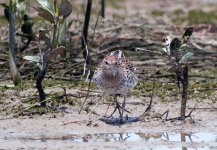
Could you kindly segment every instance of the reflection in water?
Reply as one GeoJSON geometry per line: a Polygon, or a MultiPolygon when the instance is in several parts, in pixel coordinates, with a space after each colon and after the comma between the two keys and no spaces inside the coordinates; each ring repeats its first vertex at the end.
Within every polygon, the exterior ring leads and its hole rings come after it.
{"type": "Polygon", "coordinates": [[[194,142],[217,142],[217,133],[204,132],[194,133],[182,133],[184,132],[178,133],[169,133],[165,132],[160,133],[156,132],[157,133],[110,133],[90,134],[76,134],[60,135],[56,137],[47,137],[43,135],[37,138],[38,137],[19,137],[9,138],[5,137],[4,139],[10,140],[9,139],[30,140],[39,140],[43,142],[50,140],[58,140],[65,141],[67,140],[75,142],[96,142],[100,141],[107,142],[116,142],[114,141],[122,142],[127,141],[125,142],[132,141],[142,141],[151,142],[160,141],[187,142],[185,143],[194,142]]]}
{"type": "Polygon", "coordinates": [[[121,142],[128,141],[128,137],[129,138],[133,135],[126,133],[127,134],[119,133],[120,134],[108,133],[110,134],[106,133],[108,134],[87,134],[83,135],[83,138],[80,134],[80,136],[78,135],[70,136],[65,140],[70,140],[80,142],[115,142],[113,141],[121,142]],[[83,140],[78,140],[81,139],[83,140]]]}
{"type": "MultiPolygon", "coordinates": [[[[56,137],[47,137],[44,135],[40,137],[22,137],[18,138],[18,137],[11,138],[5,137],[5,140],[14,140],[29,141],[33,141],[46,142],[54,140],[56,141],[69,142],[83,143],[90,142],[129,142],[133,141],[142,142],[159,142],[157,141],[164,142],[171,142],[175,143],[176,142],[187,143],[191,143],[197,147],[198,148],[190,148],[185,145],[185,146],[178,148],[181,150],[194,150],[192,149],[203,150],[216,149],[217,144],[215,145],[211,145],[207,146],[209,142],[210,143],[216,143],[217,139],[217,133],[204,132],[192,133],[182,133],[184,132],[178,133],[165,133],[161,132],[163,133],[112,133],[92,134],[72,134],[64,135],[56,137]],[[201,142],[205,146],[201,147],[198,147],[197,144],[201,144],[201,142]]],[[[168,149],[172,149],[174,148],[170,148],[168,149]]]]}
{"type": "MultiPolygon", "coordinates": [[[[186,142],[186,137],[185,139],[186,135],[186,134],[181,132],[181,142],[186,142]]],[[[187,150],[187,147],[182,147],[182,150],[187,150]]]]}

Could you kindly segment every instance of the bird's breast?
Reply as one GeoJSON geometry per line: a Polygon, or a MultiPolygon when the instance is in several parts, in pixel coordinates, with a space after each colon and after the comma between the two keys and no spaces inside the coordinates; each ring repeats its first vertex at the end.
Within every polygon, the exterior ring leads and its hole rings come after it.
{"type": "Polygon", "coordinates": [[[121,79],[120,75],[116,74],[115,76],[111,74],[107,74],[102,76],[102,80],[104,83],[105,84],[108,86],[115,86],[119,84],[120,84],[121,80],[121,79]]]}

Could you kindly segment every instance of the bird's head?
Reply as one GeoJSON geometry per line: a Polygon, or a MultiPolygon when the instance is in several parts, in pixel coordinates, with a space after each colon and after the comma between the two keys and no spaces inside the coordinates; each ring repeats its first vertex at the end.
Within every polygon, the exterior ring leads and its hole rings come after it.
{"type": "Polygon", "coordinates": [[[118,69],[119,71],[122,61],[122,52],[119,50],[112,52],[105,57],[102,62],[102,66],[103,70],[104,73],[110,76],[116,76],[118,73],[118,69]]]}

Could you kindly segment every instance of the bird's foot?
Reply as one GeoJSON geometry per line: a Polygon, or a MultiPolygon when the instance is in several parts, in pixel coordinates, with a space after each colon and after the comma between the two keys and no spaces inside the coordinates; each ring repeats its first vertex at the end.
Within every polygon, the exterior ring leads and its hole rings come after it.
{"type": "Polygon", "coordinates": [[[118,103],[115,108],[113,112],[111,113],[112,114],[107,117],[108,118],[112,117],[114,113],[118,110],[119,111],[119,115],[122,109],[125,111],[128,113],[132,113],[131,112],[124,108],[125,109],[121,108],[123,107],[119,105],[121,104],[118,103]]]}

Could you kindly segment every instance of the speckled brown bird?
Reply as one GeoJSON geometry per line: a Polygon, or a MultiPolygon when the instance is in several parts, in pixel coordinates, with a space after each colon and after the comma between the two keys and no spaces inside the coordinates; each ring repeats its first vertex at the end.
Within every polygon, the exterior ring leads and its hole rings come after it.
{"type": "Polygon", "coordinates": [[[117,107],[119,111],[120,117],[120,122],[123,122],[123,113],[125,109],[124,110],[125,107],[126,95],[130,89],[134,87],[138,82],[138,79],[135,73],[135,69],[133,65],[124,55],[121,50],[117,50],[110,53],[104,58],[96,69],[92,80],[100,90],[104,91],[104,92],[114,96],[116,100],[116,95],[120,95],[124,96],[124,100],[122,104],[121,111],[119,105],[117,102],[117,107]]]}

